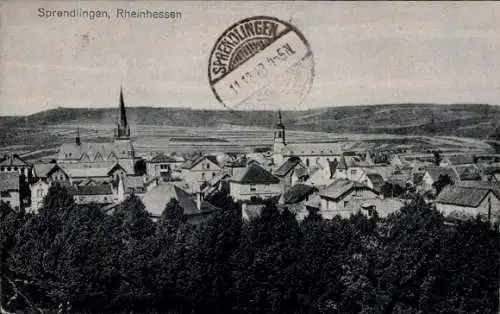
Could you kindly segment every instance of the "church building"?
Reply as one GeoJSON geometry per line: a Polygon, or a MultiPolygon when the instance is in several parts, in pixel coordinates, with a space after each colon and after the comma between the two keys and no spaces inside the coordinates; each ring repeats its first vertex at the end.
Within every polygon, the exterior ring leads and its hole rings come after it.
{"type": "Polygon", "coordinates": [[[61,145],[59,149],[57,161],[70,177],[76,178],[88,173],[90,177],[95,176],[95,173],[101,171],[103,176],[107,176],[110,170],[114,169],[116,164],[120,165],[128,175],[133,174],[133,167],[136,158],[133,145],[130,139],[130,125],[128,124],[123,93],[123,89],[120,89],[119,102],[116,126],[114,130],[114,141],[108,142],[83,142],[78,131],[74,143],[66,143],[61,145]]]}
{"type": "Polygon", "coordinates": [[[274,162],[278,167],[291,157],[294,156],[299,157],[302,162],[309,168],[316,168],[327,169],[334,160],[340,160],[343,154],[342,144],[338,142],[301,142],[291,143],[286,141],[286,131],[282,119],[281,111],[278,111],[277,120],[274,129],[274,135],[273,156],[274,162]]]}

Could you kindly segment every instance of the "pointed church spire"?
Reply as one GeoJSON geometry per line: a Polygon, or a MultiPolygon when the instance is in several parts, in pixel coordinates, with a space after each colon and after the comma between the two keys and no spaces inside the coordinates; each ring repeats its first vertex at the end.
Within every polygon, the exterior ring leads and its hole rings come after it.
{"type": "Polygon", "coordinates": [[[120,88],[120,93],[119,100],[117,128],[115,130],[115,139],[123,139],[128,140],[130,137],[130,129],[127,121],[126,112],[123,94],[123,89],[121,85],[120,88]]]}
{"type": "Polygon", "coordinates": [[[285,137],[285,127],[283,123],[282,124],[282,119],[281,110],[278,110],[277,119],[276,124],[274,130],[274,152],[279,152],[283,149],[286,144],[285,137]]]}
{"type": "Polygon", "coordinates": [[[121,85],[120,90],[119,109],[119,117],[120,121],[119,122],[122,127],[127,127],[127,123],[126,112],[125,107],[123,93],[123,89],[121,85]]]}

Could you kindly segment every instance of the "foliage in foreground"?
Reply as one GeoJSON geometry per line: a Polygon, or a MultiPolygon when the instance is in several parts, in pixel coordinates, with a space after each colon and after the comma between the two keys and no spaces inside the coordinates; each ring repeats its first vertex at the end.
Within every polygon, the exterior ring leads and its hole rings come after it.
{"type": "Polygon", "coordinates": [[[472,220],[453,225],[446,224],[440,214],[417,199],[398,213],[384,219],[359,215],[346,219],[324,220],[312,214],[299,224],[289,211],[280,212],[270,202],[259,217],[248,223],[242,223],[240,207],[229,200],[217,200],[223,210],[198,226],[190,224],[178,203],[171,200],[158,222],[151,221],[138,198],[127,199],[112,215],[104,214],[96,206],[79,206],[73,203],[71,195],[61,187],[51,189],[39,214],[30,216],[1,206],[1,283],[2,308],[6,310],[22,309],[26,312],[51,309],[66,313],[72,312],[225,313],[438,313],[498,313],[499,232],[481,220],[472,220]]]}

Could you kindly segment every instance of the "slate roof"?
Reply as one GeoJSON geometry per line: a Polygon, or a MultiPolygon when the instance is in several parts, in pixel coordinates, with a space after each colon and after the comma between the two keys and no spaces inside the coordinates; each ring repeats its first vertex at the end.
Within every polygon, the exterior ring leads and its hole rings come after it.
{"type": "Polygon", "coordinates": [[[151,163],[173,163],[178,162],[177,160],[164,154],[159,154],[155,156],[148,162],[151,163]]]}
{"type": "Polygon", "coordinates": [[[380,192],[385,184],[385,182],[380,174],[376,173],[368,173],[365,175],[369,178],[373,185],[375,190],[379,192],[380,192]]]}
{"type": "Polygon", "coordinates": [[[7,158],[1,159],[0,162],[0,166],[10,166],[25,167],[30,165],[22,158],[19,155],[15,154],[10,154],[7,158]]]}
{"type": "Polygon", "coordinates": [[[242,184],[276,184],[280,183],[279,178],[275,176],[257,164],[251,164],[243,171],[239,171],[231,178],[231,182],[236,182],[242,184]]]}
{"type": "Polygon", "coordinates": [[[448,175],[454,183],[458,183],[460,180],[458,173],[452,168],[447,168],[432,166],[434,167],[429,167],[427,168],[427,172],[428,172],[433,181],[435,181],[439,180],[440,175],[448,175]]]}
{"type": "Polygon", "coordinates": [[[34,164],[33,166],[34,172],[36,177],[42,178],[46,178],[52,173],[57,170],[61,170],[62,172],[66,173],[58,164],[54,163],[49,163],[45,164],[34,164]]]}
{"type": "Polygon", "coordinates": [[[285,176],[292,170],[301,162],[300,158],[296,156],[292,156],[285,161],[274,173],[274,175],[281,177],[285,176]]]}
{"type": "Polygon", "coordinates": [[[284,203],[287,204],[293,204],[301,202],[306,199],[306,198],[317,190],[315,187],[305,184],[296,184],[287,190],[284,195],[284,203]]]}
{"type": "Polygon", "coordinates": [[[213,155],[206,155],[196,158],[195,160],[187,161],[183,166],[184,169],[191,169],[195,166],[201,162],[206,159],[210,161],[215,164],[215,165],[220,166],[217,160],[217,157],[213,155]]]}
{"type": "Polygon", "coordinates": [[[86,185],[95,185],[98,183],[94,181],[94,180],[90,178],[87,178],[85,179],[78,184],[79,185],[83,186],[86,185]]]}
{"type": "Polygon", "coordinates": [[[344,195],[354,189],[366,190],[370,190],[376,194],[380,194],[378,192],[359,182],[346,179],[337,179],[330,185],[320,192],[320,196],[326,198],[330,199],[337,200],[341,199],[344,195]]]}
{"type": "Polygon", "coordinates": [[[470,186],[453,185],[455,186],[446,186],[441,193],[437,196],[436,203],[437,203],[461,206],[468,207],[478,207],[485,198],[490,192],[498,198],[500,199],[498,192],[497,192],[492,189],[479,188],[470,186]]]}
{"type": "Polygon", "coordinates": [[[76,195],[109,195],[114,194],[112,190],[111,185],[107,184],[100,184],[98,185],[79,185],[74,187],[76,191],[75,192],[76,195]]]}
{"type": "Polygon", "coordinates": [[[218,173],[208,181],[208,184],[211,186],[213,186],[220,182],[222,180],[229,176],[229,174],[225,173],[218,173]]]}
{"type": "Polygon", "coordinates": [[[342,145],[339,143],[288,143],[285,147],[283,153],[284,156],[323,156],[342,155],[342,145]]]}
{"type": "Polygon", "coordinates": [[[58,154],[58,160],[80,160],[84,155],[88,156],[89,160],[92,161],[96,160],[96,156],[100,156],[100,160],[106,161],[109,160],[114,160],[114,156],[120,159],[129,158],[128,153],[129,151],[133,151],[133,145],[129,142],[118,142],[96,143],[85,142],[78,145],[75,143],[65,143],[60,146],[58,154]]]}
{"type": "Polygon", "coordinates": [[[184,209],[184,213],[187,215],[195,214],[199,212],[196,205],[194,198],[187,192],[180,187],[175,184],[171,183],[164,183],[154,187],[150,190],[145,193],[142,200],[147,210],[151,215],[159,217],[164,210],[168,202],[173,198],[177,200],[182,208],[184,209]]]}
{"type": "Polygon", "coordinates": [[[16,171],[16,173],[0,173],[0,191],[19,191],[20,185],[19,179],[19,175],[16,171]]]}
{"type": "Polygon", "coordinates": [[[398,169],[393,171],[393,172],[389,177],[387,181],[392,184],[399,185],[403,187],[405,186],[407,182],[411,180],[411,176],[409,171],[401,170],[402,169],[398,169]]]}
{"type": "Polygon", "coordinates": [[[498,182],[477,181],[463,181],[454,185],[457,186],[464,187],[468,188],[483,189],[487,190],[490,189],[494,191],[500,196],[500,183],[498,182]]]}
{"type": "Polygon", "coordinates": [[[89,178],[108,177],[108,173],[109,169],[107,168],[68,168],[63,170],[72,178],[89,178]]]}

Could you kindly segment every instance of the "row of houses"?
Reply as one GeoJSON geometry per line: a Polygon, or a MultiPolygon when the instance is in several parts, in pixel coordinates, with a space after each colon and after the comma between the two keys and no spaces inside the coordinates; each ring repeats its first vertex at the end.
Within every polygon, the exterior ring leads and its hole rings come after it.
{"type": "Polygon", "coordinates": [[[146,160],[146,174],[141,176],[134,174],[134,164],[122,162],[82,164],[74,163],[50,163],[30,165],[18,157],[2,161],[6,171],[5,161],[11,164],[9,171],[0,172],[4,175],[10,174],[11,178],[2,180],[2,199],[14,206],[20,206],[20,182],[14,178],[31,170],[31,209],[36,210],[41,204],[51,184],[58,182],[70,186],[78,203],[100,203],[111,208],[133,193],[141,197],[152,215],[159,215],[170,198],[177,199],[190,208],[188,212],[195,216],[213,209],[206,200],[217,191],[225,192],[235,199],[249,204],[256,199],[276,198],[282,206],[292,207],[299,213],[305,210],[319,210],[326,218],[337,215],[346,216],[361,210],[371,211],[375,208],[383,214],[387,214],[401,207],[404,201],[385,195],[383,189],[387,184],[398,185],[404,188],[410,186],[419,191],[431,191],[435,182],[447,175],[453,183],[453,188],[446,188],[435,200],[437,207],[448,213],[460,211],[470,213],[484,210],[486,200],[494,213],[498,195],[493,187],[498,174],[493,172],[484,177],[484,168],[473,159],[449,160],[439,167],[429,160],[407,159],[394,155],[389,159],[390,163],[376,163],[367,155],[345,153],[338,156],[331,156],[321,163],[307,163],[297,156],[291,156],[278,165],[270,161],[271,157],[264,154],[203,155],[187,161],[183,158],[158,154],[146,160]],[[471,195],[484,195],[487,190],[489,194],[477,204],[476,198],[471,198],[469,203],[454,195],[463,191],[467,189],[471,195]]]}

